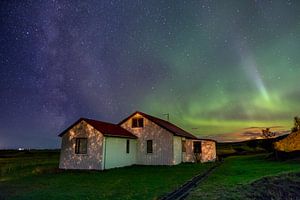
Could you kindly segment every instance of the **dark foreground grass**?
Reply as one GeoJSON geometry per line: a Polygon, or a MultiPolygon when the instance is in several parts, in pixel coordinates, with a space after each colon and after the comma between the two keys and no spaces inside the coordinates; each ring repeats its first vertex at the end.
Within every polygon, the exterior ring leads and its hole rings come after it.
{"type": "Polygon", "coordinates": [[[213,165],[213,163],[201,164],[182,164],[170,167],[166,166],[135,166],[108,170],[103,172],[95,171],[62,171],[57,169],[58,163],[58,154],[50,154],[37,153],[30,156],[18,156],[7,158],[0,158],[0,167],[2,172],[0,183],[0,198],[9,199],[155,199],[175,189],[180,185],[197,174],[202,173],[213,165]]]}
{"type": "Polygon", "coordinates": [[[284,174],[292,172],[300,172],[300,160],[286,161],[275,161],[267,159],[266,154],[261,155],[235,156],[226,158],[223,164],[218,168],[202,183],[190,194],[189,199],[240,199],[245,197],[245,194],[249,192],[248,189],[250,189],[249,185],[254,182],[264,177],[273,176],[280,174],[284,174]]]}
{"type": "Polygon", "coordinates": [[[290,173],[288,174],[284,174],[275,176],[267,177],[261,179],[245,186],[241,187],[234,188],[233,192],[240,194],[240,199],[254,200],[269,199],[279,199],[300,200],[300,173],[290,173]],[[238,191],[244,191],[242,193],[238,191]]]}
{"type": "Polygon", "coordinates": [[[44,150],[24,151],[16,151],[0,150],[0,183],[4,181],[9,180],[16,179],[32,175],[43,173],[46,171],[53,171],[58,165],[59,155],[59,151],[44,150]]]}

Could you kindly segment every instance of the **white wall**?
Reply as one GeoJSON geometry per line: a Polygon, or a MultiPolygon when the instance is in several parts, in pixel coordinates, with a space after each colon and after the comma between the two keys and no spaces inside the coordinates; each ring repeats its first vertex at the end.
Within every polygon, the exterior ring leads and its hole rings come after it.
{"type": "Polygon", "coordinates": [[[108,137],[104,137],[103,145],[104,144],[103,150],[104,160],[102,164],[103,165],[103,169],[108,169],[118,167],[128,166],[131,165],[136,164],[136,157],[137,143],[136,139],[129,139],[130,143],[130,146],[129,153],[126,153],[126,146],[127,138],[108,137]]]}
{"type": "Polygon", "coordinates": [[[177,136],[174,136],[173,139],[173,158],[174,156],[173,164],[178,164],[182,162],[182,138],[177,136]]]}

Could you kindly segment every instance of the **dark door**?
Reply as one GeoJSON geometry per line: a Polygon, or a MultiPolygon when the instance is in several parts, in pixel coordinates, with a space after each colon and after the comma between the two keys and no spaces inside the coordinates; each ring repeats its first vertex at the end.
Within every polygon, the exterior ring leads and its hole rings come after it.
{"type": "Polygon", "coordinates": [[[196,141],[193,143],[194,147],[194,153],[201,153],[201,141],[196,141]]]}

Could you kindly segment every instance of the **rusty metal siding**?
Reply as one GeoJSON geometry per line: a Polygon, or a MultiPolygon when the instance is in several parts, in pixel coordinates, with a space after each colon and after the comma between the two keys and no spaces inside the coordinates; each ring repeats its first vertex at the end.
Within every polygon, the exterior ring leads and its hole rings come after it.
{"type": "Polygon", "coordinates": [[[202,140],[201,143],[201,151],[202,149],[201,158],[201,162],[215,161],[216,159],[216,143],[213,141],[206,140],[202,140]]]}
{"type": "Polygon", "coordinates": [[[63,135],[62,140],[60,156],[59,168],[64,169],[89,169],[100,170],[102,169],[103,147],[103,135],[98,131],[84,121],[82,121],[76,125],[65,134],[63,135]],[[87,138],[87,154],[75,154],[75,141],[77,137],[82,137],[87,138]]]}
{"type": "Polygon", "coordinates": [[[195,158],[193,150],[193,141],[195,140],[187,139],[186,140],[186,152],[183,152],[183,162],[195,162],[195,158]]]}
{"type": "Polygon", "coordinates": [[[144,117],[137,113],[137,114],[133,116],[123,123],[121,126],[129,131],[138,137],[137,142],[137,164],[148,165],[173,165],[173,159],[174,161],[173,152],[173,134],[157,125],[151,121],[144,117]],[[144,128],[131,128],[132,118],[136,117],[143,117],[144,119],[144,128]],[[147,140],[153,140],[153,153],[147,153],[146,146],[147,140]]]}

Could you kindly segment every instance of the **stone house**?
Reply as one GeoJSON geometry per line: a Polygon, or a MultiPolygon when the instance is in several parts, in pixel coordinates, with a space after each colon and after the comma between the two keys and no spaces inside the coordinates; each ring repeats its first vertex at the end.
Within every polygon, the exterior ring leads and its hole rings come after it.
{"type": "Polygon", "coordinates": [[[59,135],[62,139],[59,168],[64,169],[91,169],[100,170],[126,166],[135,164],[142,165],[175,165],[184,162],[195,162],[199,161],[203,162],[214,161],[216,158],[216,141],[205,139],[200,139],[171,123],[156,117],[137,111],[117,124],[113,124],[105,122],[90,119],[82,118],[77,121],[59,135]]]}

